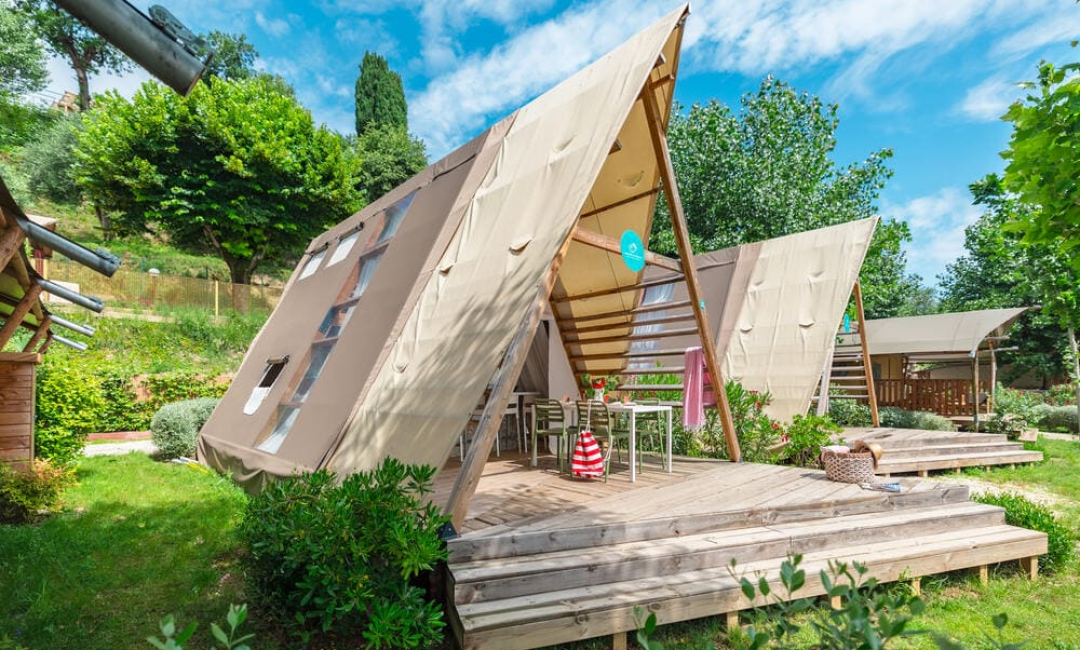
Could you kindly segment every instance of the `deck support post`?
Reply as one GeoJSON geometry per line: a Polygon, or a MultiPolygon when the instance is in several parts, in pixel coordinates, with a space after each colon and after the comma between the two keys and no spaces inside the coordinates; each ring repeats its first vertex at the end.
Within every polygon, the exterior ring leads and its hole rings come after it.
{"type": "Polygon", "coordinates": [[[980,565],[978,568],[978,572],[980,584],[984,587],[988,585],[989,581],[989,576],[988,565],[980,565]]]}
{"type": "Polygon", "coordinates": [[[740,611],[730,611],[725,614],[725,626],[728,633],[731,634],[740,628],[740,611]]]}
{"type": "Polygon", "coordinates": [[[733,462],[741,462],[741,452],[727,398],[725,384],[719,368],[711,327],[705,309],[705,303],[700,287],[690,239],[668,148],[664,124],[654,91],[647,84],[641,94],[662,185],[667,203],[682,267],[705,358],[707,370],[713,389],[730,457],[733,462]]]}
{"type": "Polygon", "coordinates": [[[928,478],[929,476],[929,471],[927,470],[918,470],[918,476],[921,478],[928,478]]]}
{"type": "Polygon", "coordinates": [[[1035,580],[1038,576],[1038,555],[1025,558],[1021,558],[1020,563],[1021,567],[1024,572],[1026,577],[1031,580],[1035,580]]]}
{"type": "Polygon", "coordinates": [[[624,632],[619,632],[612,635],[611,639],[612,641],[612,650],[627,650],[628,644],[628,633],[624,632]]]}
{"type": "Polygon", "coordinates": [[[911,580],[911,586],[912,594],[917,597],[922,596],[921,587],[921,578],[915,578],[911,580]]]}
{"type": "Polygon", "coordinates": [[[830,607],[835,610],[838,610],[842,608],[842,600],[840,596],[831,596],[830,599],[830,607]]]}

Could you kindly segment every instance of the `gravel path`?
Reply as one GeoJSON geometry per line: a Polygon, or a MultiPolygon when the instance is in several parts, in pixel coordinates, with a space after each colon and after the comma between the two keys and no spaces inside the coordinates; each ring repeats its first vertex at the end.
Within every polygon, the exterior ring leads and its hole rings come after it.
{"type": "Polygon", "coordinates": [[[87,445],[84,449],[85,456],[121,455],[134,452],[151,454],[157,451],[156,447],[150,440],[138,440],[113,443],[106,443],[87,445]]]}

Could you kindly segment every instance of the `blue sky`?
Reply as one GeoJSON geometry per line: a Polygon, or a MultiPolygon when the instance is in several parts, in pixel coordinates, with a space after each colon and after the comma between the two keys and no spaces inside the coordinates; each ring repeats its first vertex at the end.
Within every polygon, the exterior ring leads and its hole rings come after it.
{"type": "MultiPolygon", "coordinates": [[[[692,4],[676,96],[685,105],[716,98],[733,105],[770,73],[841,107],[836,162],[850,164],[885,146],[894,149],[894,176],[881,196],[880,213],[909,221],[916,240],[908,248],[909,268],[931,282],[962,250],[963,228],[980,214],[971,204],[966,185],[1003,167],[998,154],[1008,142],[1009,126],[998,119],[1010,102],[1023,94],[1014,83],[1033,78],[1039,59],[1062,61],[1080,56],[1068,43],[1080,35],[1080,6],[1073,0],[711,0],[692,4]]],[[[165,5],[194,31],[244,32],[260,52],[262,66],[287,78],[316,119],[343,133],[353,130],[353,87],[365,49],[383,53],[403,78],[410,109],[410,129],[426,141],[433,161],[677,6],[672,0],[314,0],[306,3],[277,0],[166,0],[165,5]]],[[[129,96],[147,76],[137,71],[122,75],[103,74],[91,81],[94,93],[112,87],[129,96]]],[[[53,90],[75,89],[74,77],[60,61],[52,62],[53,90]]],[[[135,0],[144,11],[151,2],[135,0]]]]}

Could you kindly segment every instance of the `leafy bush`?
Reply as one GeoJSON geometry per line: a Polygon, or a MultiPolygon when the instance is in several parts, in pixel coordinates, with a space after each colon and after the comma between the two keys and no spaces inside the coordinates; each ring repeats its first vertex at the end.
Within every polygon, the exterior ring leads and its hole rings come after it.
{"type": "Polygon", "coordinates": [[[1022,433],[1030,428],[1030,423],[1020,415],[1009,413],[1002,415],[995,413],[988,418],[985,423],[985,430],[990,433],[1004,434],[1011,440],[1017,439],[1022,433]]]}
{"type": "Polygon", "coordinates": [[[163,458],[169,459],[184,456],[193,456],[195,452],[196,440],[198,433],[220,400],[216,398],[199,398],[164,405],[153,417],[150,426],[153,441],[163,458]]]}
{"type": "Polygon", "coordinates": [[[80,199],[80,190],[76,187],[72,173],[72,167],[74,160],[73,151],[77,141],[77,131],[81,123],[79,116],[59,118],[25,147],[23,158],[28,174],[28,187],[35,195],[42,196],[59,203],[77,203],[80,199]]]}
{"type": "MultiPolygon", "coordinates": [[[[764,410],[772,401],[771,393],[744,389],[740,383],[730,380],[725,386],[732,417],[743,458],[746,462],[771,462],[774,455],[774,448],[780,441],[782,430],[780,424],[765,414],[764,410]]],[[[699,436],[708,455],[720,458],[729,457],[718,413],[715,409],[707,410],[706,426],[699,432],[699,436]]]]}
{"type": "Polygon", "coordinates": [[[30,467],[24,470],[18,470],[7,464],[0,462],[0,523],[16,524],[33,522],[43,515],[54,511],[58,504],[63,490],[74,483],[74,474],[70,469],[52,463],[47,460],[36,459],[30,467]]]}
{"type": "Polygon", "coordinates": [[[1045,403],[1055,406],[1075,406],[1077,401],[1077,393],[1075,384],[1059,384],[1052,387],[1046,393],[1044,397],[1045,403]]]}
{"type": "Polygon", "coordinates": [[[1036,410],[1038,416],[1037,425],[1040,429],[1063,432],[1078,433],[1078,429],[1077,410],[1075,406],[1053,406],[1045,405],[1036,410]]]}
{"type": "Polygon", "coordinates": [[[933,413],[920,411],[910,411],[894,407],[882,407],[879,411],[879,418],[882,427],[942,431],[955,431],[956,427],[946,418],[933,413]]]}
{"type": "Polygon", "coordinates": [[[995,505],[1005,509],[1006,524],[1043,532],[1048,535],[1048,553],[1042,558],[1043,565],[1047,570],[1052,571],[1064,567],[1073,556],[1075,552],[1076,539],[1070,528],[1058,520],[1054,514],[1046,507],[1036,503],[1017,493],[1001,493],[997,494],[985,494],[973,496],[973,500],[986,504],[995,505]]]}
{"type": "Polygon", "coordinates": [[[250,552],[245,559],[249,583],[258,597],[269,606],[281,608],[298,633],[306,642],[315,627],[323,631],[360,632],[371,648],[418,648],[439,640],[444,623],[440,606],[425,599],[425,591],[414,584],[418,576],[448,557],[438,531],[448,521],[433,504],[423,502],[431,490],[435,469],[427,466],[407,466],[391,457],[374,470],[350,475],[339,483],[334,473],[323,470],[274,482],[249,502],[239,532],[250,552]]]}
{"type": "Polygon", "coordinates": [[[1030,424],[1037,422],[1037,415],[1043,403],[1041,396],[1005,387],[998,384],[995,394],[994,403],[994,413],[999,416],[1013,415],[1021,418],[1026,422],[1030,424]]]}
{"type": "Polygon", "coordinates": [[[872,427],[872,416],[869,406],[852,399],[829,399],[828,417],[837,424],[843,427],[872,427]]]}
{"type": "Polygon", "coordinates": [[[88,434],[98,430],[99,414],[106,409],[106,402],[101,389],[101,378],[89,370],[81,367],[66,367],[43,363],[38,371],[36,393],[35,456],[63,465],[73,463],[81,454],[88,434]]]}
{"type": "Polygon", "coordinates": [[[803,467],[819,467],[821,447],[830,444],[831,439],[841,433],[842,429],[826,416],[809,415],[805,416],[795,415],[792,422],[787,428],[786,433],[788,443],[781,452],[782,458],[788,463],[803,467]]]}

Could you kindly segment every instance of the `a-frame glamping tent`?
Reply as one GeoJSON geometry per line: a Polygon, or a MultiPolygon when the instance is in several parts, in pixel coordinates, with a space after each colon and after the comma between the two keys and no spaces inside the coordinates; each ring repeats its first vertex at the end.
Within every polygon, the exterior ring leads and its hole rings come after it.
{"type": "MultiPolygon", "coordinates": [[[[252,345],[227,394],[199,434],[198,458],[252,488],[273,477],[325,466],[343,473],[369,469],[387,457],[442,467],[479,401],[487,403],[448,507],[458,520],[474,489],[529,343],[548,304],[569,322],[601,313],[628,313],[638,306],[644,287],[640,262],[665,266],[687,284],[691,312],[689,332],[710,332],[693,267],[631,247],[621,256],[620,238],[648,240],[656,195],[666,193],[682,260],[689,259],[689,243],[665,140],[687,6],[683,6],[312,242],[276,309],[252,345]]],[[[620,335],[567,345],[572,356],[624,353],[632,337],[620,335]]],[[[702,337],[712,383],[721,385],[710,336],[702,337]]],[[[725,403],[721,404],[733,458],[739,456],[725,403]]]]}
{"type": "MultiPolygon", "coordinates": [[[[774,400],[765,410],[773,417],[785,421],[807,412],[830,351],[835,346],[836,336],[878,221],[875,217],[696,255],[695,261],[702,293],[710,319],[721,372],[726,379],[740,382],[745,389],[770,392],[774,400]]],[[[668,305],[687,305],[686,284],[656,284],[645,290],[633,331],[636,335],[656,337],[634,343],[628,369],[611,369],[632,381],[642,374],[682,373],[682,350],[696,343],[694,337],[677,334],[683,326],[672,320],[678,313],[668,305]]],[[[655,267],[646,272],[646,282],[657,283],[673,277],[671,273],[655,267]]],[[[664,385],[645,385],[643,389],[659,389],[664,385]]]]}

